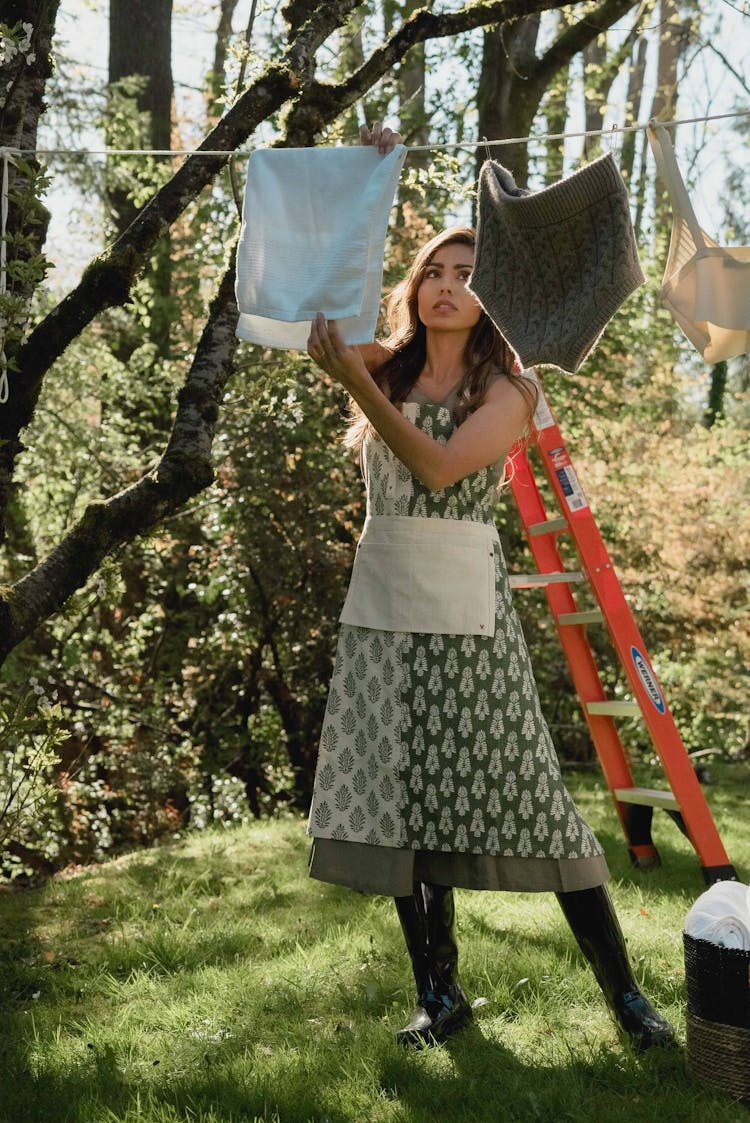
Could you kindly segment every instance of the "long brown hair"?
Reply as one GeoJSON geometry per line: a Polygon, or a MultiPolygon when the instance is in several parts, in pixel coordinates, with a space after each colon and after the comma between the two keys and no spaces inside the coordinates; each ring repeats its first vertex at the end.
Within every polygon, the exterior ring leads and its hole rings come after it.
{"type": "MultiPolygon", "coordinates": [[[[373,373],[372,377],[380,388],[395,405],[403,403],[423,370],[426,359],[426,330],[418,315],[417,293],[428,268],[439,248],[451,244],[462,244],[475,248],[475,232],[466,226],[446,229],[426,243],[417,253],[407,275],[394,289],[387,302],[386,313],[391,332],[386,345],[393,352],[373,373]]],[[[479,319],[472,328],[464,350],[465,373],[459,385],[453,412],[454,424],[459,425],[483,403],[490,384],[499,375],[504,376],[515,385],[528,401],[530,417],[536,406],[537,391],[533,380],[518,374],[513,352],[483,309],[479,319]]],[[[372,424],[353,400],[350,409],[350,422],[344,437],[345,446],[358,450],[367,434],[374,432],[372,424]]]]}

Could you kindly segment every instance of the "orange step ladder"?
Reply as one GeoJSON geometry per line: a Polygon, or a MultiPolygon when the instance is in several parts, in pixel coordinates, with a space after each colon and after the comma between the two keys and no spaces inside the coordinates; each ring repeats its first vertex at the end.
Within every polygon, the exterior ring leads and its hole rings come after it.
{"type": "Polygon", "coordinates": [[[706,883],[737,878],[722,843],[686,749],[678,731],[567,450],[555,418],[539,384],[539,399],[529,443],[538,450],[546,477],[553,490],[559,513],[549,518],[525,448],[513,455],[511,486],[538,573],[510,576],[513,588],[543,586],[589,730],[626,837],[630,859],[637,868],[646,869],[661,864],[651,833],[653,810],[660,807],[670,815],[695,848],[706,883]],[[637,787],[614,718],[642,716],[670,787],[659,790],[637,787]],[[607,698],[587,636],[587,625],[605,623],[630,689],[632,700],[614,700],[607,698]],[[570,534],[580,562],[580,570],[566,571],[557,544],[557,534],[570,534]],[[573,594],[573,586],[589,583],[599,608],[580,610],[573,594]]]}

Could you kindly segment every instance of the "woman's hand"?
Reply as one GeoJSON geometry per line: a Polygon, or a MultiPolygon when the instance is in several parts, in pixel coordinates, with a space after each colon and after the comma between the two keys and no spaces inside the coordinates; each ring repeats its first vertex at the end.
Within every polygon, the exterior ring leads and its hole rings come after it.
{"type": "Polygon", "coordinates": [[[311,325],[311,329],[307,344],[308,353],[318,366],[333,379],[351,391],[355,386],[371,379],[359,350],[344,343],[335,321],[327,321],[322,313],[318,313],[311,325]]]}
{"type": "Polygon", "coordinates": [[[385,155],[391,152],[397,144],[403,143],[401,135],[388,127],[384,127],[380,122],[375,122],[371,129],[364,125],[360,127],[360,140],[363,145],[377,146],[379,153],[385,155]]]}

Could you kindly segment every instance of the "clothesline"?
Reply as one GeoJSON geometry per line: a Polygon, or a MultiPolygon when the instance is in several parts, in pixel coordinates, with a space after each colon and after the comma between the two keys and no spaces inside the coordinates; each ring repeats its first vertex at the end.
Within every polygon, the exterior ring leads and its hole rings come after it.
{"type": "MultiPolygon", "coordinates": [[[[649,127],[652,121],[625,126],[613,125],[607,128],[559,133],[531,134],[527,136],[494,140],[482,139],[464,142],[444,142],[421,145],[406,145],[407,152],[413,152],[464,149],[490,148],[544,141],[609,136],[612,140],[626,133],[642,131],[649,127]]],[[[13,149],[13,154],[43,156],[57,155],[128,156],[149,156],[160,157],[195,156],[213,157],[222,156],[250,156],[253,150],[173,149],[120,148],[88,149],[58,148],[38,149],[13,149]]],[[[750,116],[750,110],[657,122],[668,128],[750,116]]]]}
{"type": "MultiPolygon", "coordinates": [[[[443,148],[486,148],[545,141],[608,136],[613,140],[623,134],[646,130],[654,122],[650,121],[627,126],[612,125],[607,128],[569,132],[540,134],[492,141],[484,139],[474,142],[460,142],[431,145],[409,145],[408,151],[426,151],[443,148]]],[[[681,125],[750,116],[750,110],[729,113],[668,121],[657,122],[669,128],[681,125]]]]}
{"type": "MultiPolygon", "coordinates": [[[[372,341],[376,328],[389,219],[406,151],[402,145],[381,157],[367,144],[259,149],[248,164],[236,265],[237,336],[262,347],[305,350],[312,320],[318,315],[337,322],[344,343],[354,345],[372,341]],[[365,238],[351,238],[352,231],[365,231],[365,238]]],[[[526,370],[545,363],[576,374],[619,306],[646,280],[639,262],[628,189],[611,151],[587,162],[566,177],[536,192],[519,188],[508,170],[490,159],[482,163],[477,192],[475,248],[468,287],[526,370]]],[[[647,135],[672,210],[672,233],[661,293],[662,301],[704,361],[714,363],[750,352],[750,246],[720,246],[700,227],[673,151],[670,131],[656,122],[647,135]]],[[[426,261],[453,235],[428,245],[426,261]]]]}

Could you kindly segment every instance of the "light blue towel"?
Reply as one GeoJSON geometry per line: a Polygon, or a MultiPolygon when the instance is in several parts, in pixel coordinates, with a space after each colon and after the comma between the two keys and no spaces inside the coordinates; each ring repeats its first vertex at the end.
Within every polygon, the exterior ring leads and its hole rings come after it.
{"type": "Polygon", "coordinates": [[[311,321],[318,311],[337,321],[345,342],[353,344],[373,341],[381,296],[384,245],[391,205],[407,149],[400,145],[384,157],[373,146],[274,149],[258,150],[250,156],[244,200],[242,228],[238,250],[236,294],[240,315],[236,333],[241,338],[270,348],[305,349],[311,321]]]}

